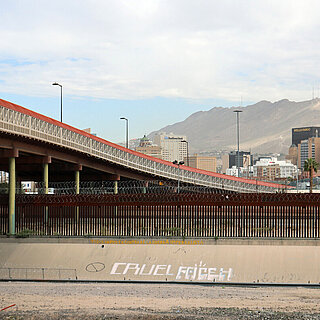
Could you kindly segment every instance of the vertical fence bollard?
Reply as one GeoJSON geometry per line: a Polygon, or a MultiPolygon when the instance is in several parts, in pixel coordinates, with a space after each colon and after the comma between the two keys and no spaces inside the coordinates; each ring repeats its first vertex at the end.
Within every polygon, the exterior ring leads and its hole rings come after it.
{"type": "MultiPolygon", "coordinates": [[[[44,163],[43,166],[43,172],[44,190],[44,194],[47,195],[48,193],[48,184],[49,176],[48,163],[44,163]]],[[[45,232],[48,236],[49,232],[48,227],[48,206],[45,207],[44,218],[44,226],[45,232]]]]}
{"type": "MultiPolygon", "coordinates": [[[[116,181],[118,180],[114,181],[114,194],[117,195],[118,193],[118,181],[116,181]]],[[[114,206],[114,217],[117,218],[118,214],[118,210],[117,206],[114,206]]],[[[117,225],[115,232],[118,233],[118,225],[116,221],[116,227],[117,225]]]]}
{"type": "MultiPolygon", "coordinates": [[[[315,195],[305,194],[287,194],[283,193],[271,194],[205,194],[201,188],[198,193],[183,193],[177,194],[168,188],[160,191],[168,193],[153,193],[158,182],[150,182],[146,194],[142,194],[143,182],[133,184],[135,194],[126,194],[119,181],[110,181],[107,191],[102,189],[100,195],[92,194],[86,195],[86,203],[80,220],[81,232],[88,230],[95,236],[103,233],[99,230],[101,219],[105,219],[106,223],[103,227],[107,229],[102,235],[118,236],[137,236],[226,237],[230,238],[234,237],[301,238],[313,238],[319,235],[319,201],[315,195]]],[[[62,235],[77,236],[77,222],[75,218],[75,208],[85,204],[77,202],[78,196],[74,194],[60,198],[58,194],[53,196],[41,194],[31,196],[18,194],[16,204],[17,212],[20,213],[17,227],[29,225],[38,234],[43,231],[43,216],[46,206],[50,214],[49,225],[51,232],[60,228],[62,235]],[[61,199],[68,199],[62,203],[61,199]]],[[[0,205],[0,220],[7,222],[8,217],[8,195],[2,195],[0,205]]],[[[23,268],[20,274],[21,278],[31,272],[23,268]]],[[[16,271],[6,269],[10,276],[16,277],[16,271]]]]}
{"type": "Polygon", "coordinates": [[[15,235],[16,231],[15,218],[15,204],[16,182],[15,161],[15,157],[10,157],[9,160],[9,234],[11,235],[15,235]]]}
{"type": "MultiPolygon", "coordinates": [[[[80,191],[80,172],[81,171],[77,170],[75,172],[75,191],[76,195],[78,195],[80,191]]],[[[77,234],[80,235],[80,227],[79,210],[79,206],[76,206],[76,226],[77,234]]]]}

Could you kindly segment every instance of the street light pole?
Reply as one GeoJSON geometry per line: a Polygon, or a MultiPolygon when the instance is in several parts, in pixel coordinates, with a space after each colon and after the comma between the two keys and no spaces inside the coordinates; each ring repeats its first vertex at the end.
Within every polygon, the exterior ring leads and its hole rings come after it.
{"type": "Polygon", "coordinates": [[[239,113],[243,112],[240,110],[233,110],[235,111],[232,111],[236,113],[237,123],[237,164],[238,174],[238,178],[240,175],[240,164],[239,147],[239,113]]]}
{"type": "Polygon", "coordinates": [[[188,141],[184,140],[180,141],[183,142],[187,144],[187,166],[189,166],[189,154],[188,143],[189,145],[188,141]]]}
{"type": "Polygon", "coordinates": [[[129,144],[128,131],[128,119],[124,117],[121,117],[120,120],[125,120],[126,122],[126,148],[128,149],[129,147],[128,142],[129,144]]]}
{"type": "Polygon", "coordinates": [[[62,98],[63,94],[62,93],[62,85],[56,82],[55,82],[51,85],[59,86],[61,90],[61,123],[62,121],[63,117],[63,113],[62,98]]]}
{"type": "Polygon", "coordinates": [[[177,193],[180,193],[180,165],[183,165],[184,163],[184,161],[179,161],[179,163],[176,159],[174,162],[173,160],[173,164],[174,164],[178,166],[178,182],[177,193]]]}

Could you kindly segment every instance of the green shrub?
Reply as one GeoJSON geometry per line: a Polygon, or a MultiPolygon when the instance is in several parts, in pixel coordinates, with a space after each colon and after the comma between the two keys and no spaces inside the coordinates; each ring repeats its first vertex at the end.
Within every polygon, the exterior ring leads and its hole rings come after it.
{"type": "Polygon", "coordinates": [[[37,233],[34,231],[29,229],[26,229],[22,230],[20,232],[16,233],[16,237],[19,238],[26,238],[32,235],[34,235],[37,233]]]}

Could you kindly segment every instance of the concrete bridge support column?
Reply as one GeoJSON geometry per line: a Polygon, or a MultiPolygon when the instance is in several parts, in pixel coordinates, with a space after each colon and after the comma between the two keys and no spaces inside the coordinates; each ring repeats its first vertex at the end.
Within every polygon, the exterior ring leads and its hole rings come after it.
{"type": "Polygon", "coordinates": [[[114,194],[118,194],[118,181],[115,181],[114,184],[114,194]]]}
{"type": "MultiPolygon", "coordinates": [[[[46,164],[43,164],[43,174],[44,190],[44,194],[48,194],[48,188],[49,176],[49,172],[48,167],[49,167],[48,163],[44,163],[46,164]]],[[[45,207],[44,218],[44,223],[47,235],[48,233],[48,207],[45,207]]]]}
{"type": "Polygon", "coordinates": [[[4,157],[9,159],[9,213],[9,230],[8,230],[10,235],[15,235],[16,231],[15,216],[15,206],[16,184],[16,162],[15,157],[16,159],[19,155],[19,151],[17,149],[13,148],[14,149],[9,149],[4,151],[2,155],[4,157]]]}
{"type": "Polygon", "coordinates": [[[78,194],[79,194],[80,190],[80,171],[75,171],[75,193],[78,194]]]}
{"type": "Polygon", "coordinates": [[[44,194],[48,194],[49,175],[49,165],[48,163],[44,163],[43,166],[43,176],[44,190],[44,194]]]}
{"type": "MultiPolygon", "coordinates": [[[[82,165],[79,164],[75,166],[75,193],[78,194],[80,193],[80,172],[82,169],[82,165]]],[[[77,232],[79,236],[80,234],[80,230],[81,228],[80,223],[79,208],[77,205],[76,210],[76,214],[77,228],[77,232]]]]}
{"type": "Polygon", "coordinates": [[[10,157],[9,160],[9,234],[11,235],[15,235],[16,231],[15,224],[15,204],[16,184],[16,180],[15,161],[15,157],[10,157]]]}
{"type": "MultiPolygon", "coordinates": [[[[120,176],[118,175],[113,175],[110,180],[114,180],[114,194],[118,194],[118,181],[120,180],[120,176]]],[[[118,214],[118,208],[116,207],[114,207],[114,215],[117,216],[118,214]]]]}
{"type": "MultiPolygon", "coordinates": [[[[49,188],[48,189],[49,181],[49,163],[51,163],[51,157],[47,156],[42,159],[43,163],[43,176],[44,190],[44,194],[48,194],[49,188]]],[[[49,211],[48,207],[45,207],[44,214],[44,222],[45,230],[46,234],[49,234],[49,224],[48,226],[49,215],[48,211],[49,211]]]]}
{"type": "Polygon", "coordinates": [[[75,176],[75,194],[79,194],[80,192],[80,171],[82,171],[82,165],[78,164],[77,165],[76,164],[74,168],[75,176]]]}
{"type": "Polygon", "coordinates": [[[43,177],[44,191],[43,189],[44,194],[48,194],[49,176],[49,165],[51,162],[51,156],[46,156],[42,158],[41,161],[43,165],[43,177]]]}
{"type": "Polygon", "coordinates": [[[118,182],[120,179],[120,175],[115,174],[109,179],[113,181],[114,181],[114,194],[118,194],[118,182]]]}
{"type": "MultiPolygon", "coordinates": [[[[81,171],[77,170],[75,172],[75,193],[78,194],[79,194],[80,190],[80,172],[81,171]]],[[[80,219],[79,212],[79,208],[77,205],[76,210],[76,214],[77,230],[78,235],[80,235],[80,219]]]]}

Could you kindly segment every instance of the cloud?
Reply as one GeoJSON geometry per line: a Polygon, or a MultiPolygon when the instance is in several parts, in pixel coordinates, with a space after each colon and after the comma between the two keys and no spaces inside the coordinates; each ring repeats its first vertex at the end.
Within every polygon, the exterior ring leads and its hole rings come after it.
{"type": "Polygon", "coordinates": [[[133,1],[117,0],[101,1],[95,0],[41,1],[8,1],[2,4],[0,16],[0,36],[1,40],[0,61],[0,72],[1,92],[40,96],[51,96],[57,93],[49,86],[54,80],[64,84],[66,94],[82,97],[126,99],[136,99],[158,97],[176,97],[192,99],[220,99],[239,101],[240,95],[251,101],[263,99],[275,100],[283,98],[302,100],[310,98],[312,87],[320,82],[318,72],[320,43],[318,32],[320,23],[318,16],[320,5],[317,1],[288,0],[278,1],[240,1],[178,0],[174,1],[148,0],[133,1]]]}

